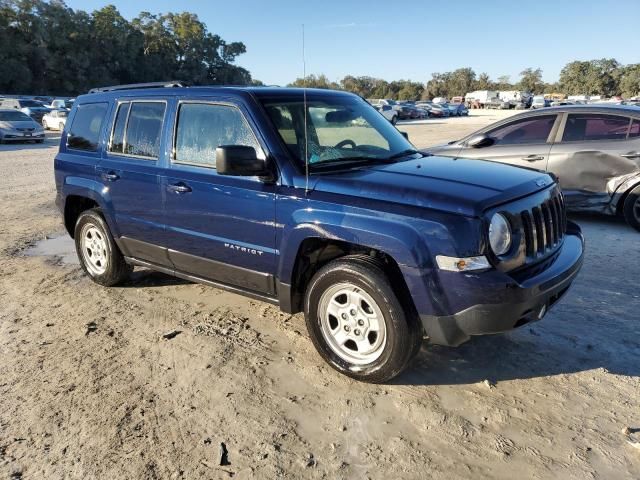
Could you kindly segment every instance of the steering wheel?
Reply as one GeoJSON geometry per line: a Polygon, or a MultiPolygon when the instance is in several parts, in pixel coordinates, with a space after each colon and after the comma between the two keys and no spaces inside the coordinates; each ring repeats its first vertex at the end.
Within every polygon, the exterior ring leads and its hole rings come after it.
{"type": "Polygon", "coordinates": [[[357,147],[356,143],[353,140],[349,139],[345,139],[336,144],[334,148],[342,148],[348,145],[350,145],[352,149],[357,147]]]}

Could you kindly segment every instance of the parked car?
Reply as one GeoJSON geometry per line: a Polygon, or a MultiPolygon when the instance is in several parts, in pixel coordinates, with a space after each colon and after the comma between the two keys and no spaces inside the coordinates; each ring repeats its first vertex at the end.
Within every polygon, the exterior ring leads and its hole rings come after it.
{"type": "Polygon", "coordinates": [[[51,103],[53,99],[53,97],[47,96],[36,96],[32,99],[42,103],[45,106],[51,103]]]}
{"type": "Polygon", "coordinates": [[[467,116],[469,113],[468,108],[462,103],[450,103],[446,105],[449,111],[449,115],[452,116],[467,116]]]}
{"type": "Polygon", "coordinates": [[[429,116],[434,117],[447,117],[450,115],[449,110],[447,107],[441,104],[436,104],[432,102],[417,102],[416,106],[428,109],[429,116]]]}
{"type": "Polygon", "coordinates": [[[65,109],[70,110],[72,107],[75,99],[56,99],[52,101],[51,100],[50,108],[55,109],[65,109]]]}
{"type": "Polygon", "coordinates": [[[530,108],[533,109],[537,109],[541,108],[550,107],[550,102],[549,100],[544,98],[544,96],[539,95],[535,96],[534,95],[530,108]]]}
{"type": "Polygon", "coordinates": [[[394,125],[395,125],[398,119],[398,112],[390,105],[379,105],[374,107],[388,120],[394,125]]]}
{"type": "Polygon", "coordinates": [[[106,87],[76,99],[55,160],[56,201],[69,234],[74,238],[81,267],[95,283],[110,287],[125,280],[135,264],[277,304],[285,313],[304,312],[310,338],[320,355],[336,370],[362,381],[384,382],[401,373],[417,353],[426,334],[433,343],[458,346],[473,335],[502,332],[540,319],[568,290],[582,264],[584,241],[578,226],[565,220],[561,194],[553,178],[546,173],[493,163],[423,156],[405,137],[361,98],[347,92],[260,87],[143,87],[106,87]],[[538,216],[551,234],[535,244],[521,218],[552,207],[556,222],[538,216]]]}
{"type": "Polygon", "coordinates": [[[37,122],[40,123],[44,114],[51,110],[42,104],[42,103],[35,100],[27,99],[4,98],[0,103],[0,108],[5,109],[15,109],[24,113],[37,122]]]}
{"type": "Polygon", "coordinates": [[[488,126],[460,140],[444,145],[427,149],[429,153],[454,157],[490,160],[547,171],[556,174],[565,196],[567,208],[571,210],[594,211],[612,215],[622,214],[630,225],[640,230],[640,109],[634,107],[610,105],[570,105],[559,107],[552,107],[539,111],[529,111],[488,126]]]}
{"type": "Polygon", "coordinates": [[[0,144],[9,142],[28,141],[34,141],[41,144],[44,140],[45,134],[41,126],[30,117],[21,111],[14,109],[0,109],[0,144]]]}
{"type": "Polygon", "coordinates": [[[68,114],[68,111],[65,109],[59,109],[55,110],[52,110],[43,116],[42,121],[42,127],[46,130],[52,129],[56,129],[60,131],[64,130],[64,128],[68,114]]]}

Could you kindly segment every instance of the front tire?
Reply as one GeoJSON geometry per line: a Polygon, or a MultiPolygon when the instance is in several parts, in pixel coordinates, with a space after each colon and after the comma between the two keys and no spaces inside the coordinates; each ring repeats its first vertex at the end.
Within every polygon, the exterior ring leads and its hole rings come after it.
{"type": "Polygon", "coordinates": [[[46,120],[43,119],[42,122],[42,126],[44,130],[49,130],[48,124],[47,124],[46,120]]]}
{"type": "Polygon", "coordinates": [[[124,257],[115,243],[107,225],[101,214],[95,208],[81,213],[76,223],[74,236],[77,254],[82,268],[93,281],[104,286],[112,286],[122,282],[129,276],[133,268],[125,262],[124,257]]]}
{"type": "Polygon", "coordinates": [[[627,223],[640,232],[640,186],[636,186],[626,197],[623,209],[624,216],[627,223]]]}
{"type": "Polygon", "coordinates": [[[317,351],[327,363],[340,372],[357,380],[375,383],[386,382],[401,373],[407,366],[418,351],[422,341],[422,329],[416,317],[402,307],[380,263],[368,256],[348,256],[329,263],[318,271],[311,280],[305,295],[305,316],[307,328],[317,351]]]}

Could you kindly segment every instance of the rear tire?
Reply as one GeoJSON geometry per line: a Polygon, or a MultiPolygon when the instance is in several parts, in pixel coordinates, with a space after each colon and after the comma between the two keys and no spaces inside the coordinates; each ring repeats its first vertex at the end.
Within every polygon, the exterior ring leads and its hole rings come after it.
{"type": "Polygon", "coordinates": [[[392,125],[394,125],[395,126],[397,122],[397,115],[394,115],[391,120],[392,125]]]}
{"type": "Polygon", "coordinates": [[[632,190],[626,197],[623,209],[624,216],[627,223],[640,232],[640,185],[632,190]]]}
{"type": "Polygon", "coordinates": [[[113,286],[127,279],[134,268],[126,263],[122,254],[116,244],[103,217],[97,209],[91,209],[81,213],[76,223],[74,235],[76,250],[82,269],[94,282],[104,286],[113,286]]]}
{"type": "Polygon", "coordinates": [[[418,351],[422,342],[422,329],[417,317],[403,308],[379,262],[370,257],[355,255],[334,260],[319,270],[312,278],[305,293],[305,316],[307,328],[314,346],[323,359],[336,370],[357,380],[374,383],[386,382],[401,373],[408,365],[418,351]]]}

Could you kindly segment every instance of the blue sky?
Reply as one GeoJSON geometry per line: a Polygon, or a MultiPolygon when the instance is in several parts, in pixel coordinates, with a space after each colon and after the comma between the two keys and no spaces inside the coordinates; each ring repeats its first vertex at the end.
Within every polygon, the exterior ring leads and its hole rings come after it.
{"type": "Polygon", "coordinates": [[[431,73],[448,71],[470,65],[477,73],[486,72],[494,79],[501,75],[509,75],[512,81],[517,80],[519,72],[528,67],[542,68],[545,81],[556,81],[562,67],[569,61],[612,57],[624,64],[640,62],[640,31],[636,24],[640,8],[640,0],[580,1],[576,0],[492,1],[416,1],[342,0],[307,1],[279,0],[195,1],[139,0],[135,1],[67,0],[69,7],[91,11],[110,3],[114,4],[126,18],[133,18],[143,9],[155,13],[174,11],[190,11],[198,14],[210,31],[218,34],[227,41],[244,41],[248,52],[238,58],[238,64],[248,69],[254,77],[268,84],[285,84],[302,75],[301,44],[301,25],[305,23],[307,73],[324,73],[332,80],[338,80],[347,74],[374,76],[388,80],[407,79],[423,82],[431,78],[431,73]]]}

